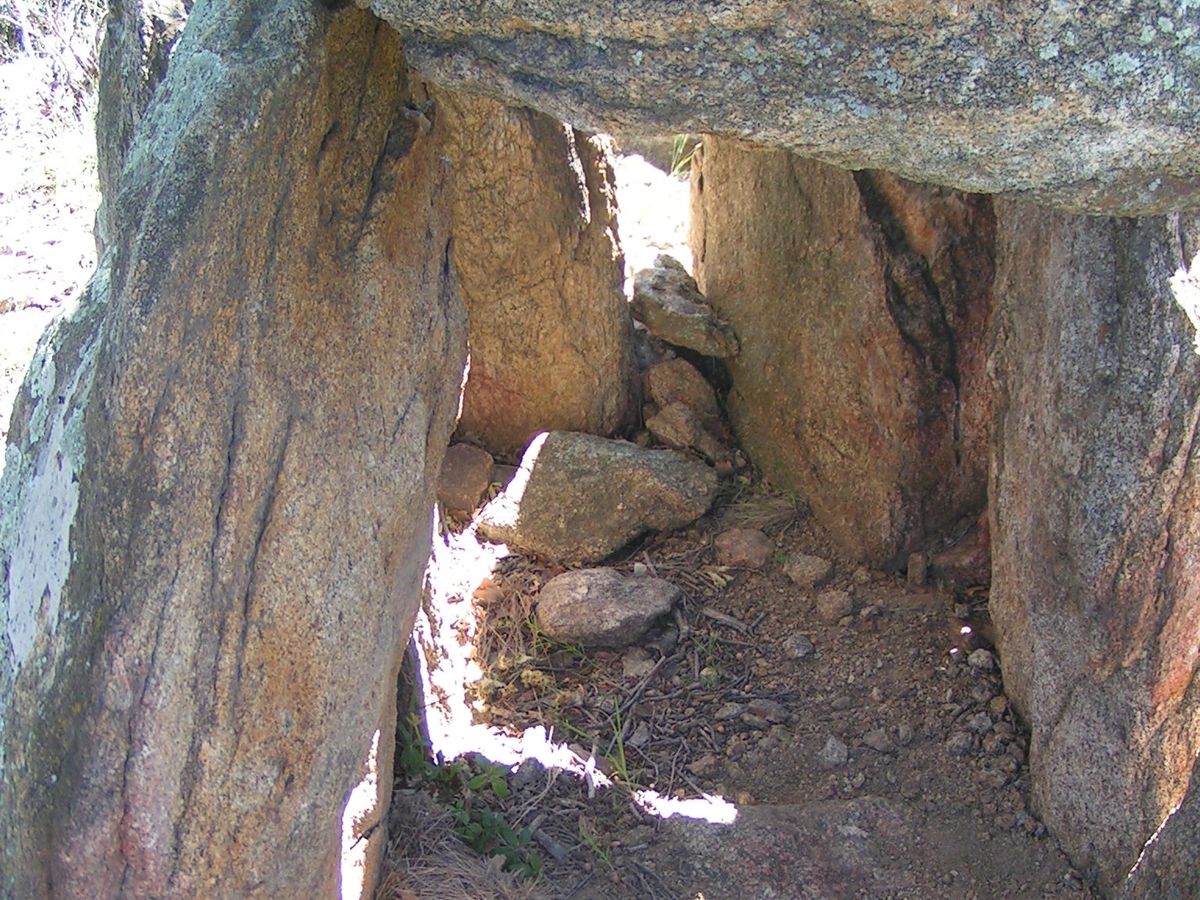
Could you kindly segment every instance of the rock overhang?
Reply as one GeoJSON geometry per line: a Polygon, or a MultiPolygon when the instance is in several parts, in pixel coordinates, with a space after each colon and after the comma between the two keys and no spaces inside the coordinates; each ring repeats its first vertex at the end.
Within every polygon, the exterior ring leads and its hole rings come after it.
{"type": "Polygon", "coordinates": [[[1025,0],[1001,4],[967,0],[837,2],[816,0],[620,0],[603,4],[574,0],[513,0],[483,4],[449,0],[372,0],[371,9],[403,34],[410,64],[430,80],[452,87],[507,96],[589,130],[634,133],[706,132],[735,135],[846,167],[885,169],[909,178],[977,192],[1013,194],[1075,212],[1109,215],[1155,215],[1200,204],[1200,143],[1193,138],[1200,115],[1200,2],[1025,0]]]}

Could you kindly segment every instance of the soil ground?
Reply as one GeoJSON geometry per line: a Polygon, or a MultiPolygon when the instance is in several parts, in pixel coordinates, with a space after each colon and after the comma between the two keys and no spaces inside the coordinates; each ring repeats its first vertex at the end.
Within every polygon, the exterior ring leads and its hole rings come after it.
{"type": "MultiPolygon", "coordinates": [[[[537,588],[563,569],[518,556],[504,557],[477,590],[457,598],[460,612],[441,624],[458,637],[472,636],[482,677],[468,688],[476,720],[513,735],[543,726],[612,778],[610,786],[591,789],[590,781],[524,761],[507,779],[512,792],[503,802],[483,791],[470,799],[506,817],[513,829],[527,828],[544,864],[539,896],[600,898],[891,897],[917,898],[1088,897],[1093,896],[1027,806],[1026,734],[1008,706],[998,674],[963,636],[962,601],[969,600],[971,622],[985,615],[985,593],[957,598],[933,587],[911,588],[903,577],[840,565],[817,590],[800,590],[782,570],[797,551],[832,559],[829,544],[802,511],[758,485],[742,485],[733,499],[683,533],[653,537],[609,564],[626,573],[642,567],[681,586],[687,598],[674,623],[624,653],[557,646],[538,633],[534,610],[537,588]],[[775,540],[776,556],[758,571],[717,566],[711,538],[730,526],[760,526],[775,540]],[[835,588],[849,592],[858,611],[832,624],[817,614],[815,594],[835,588]],[[644,790],[691,804],[690,816],[736,817],[731,823],[655,814],[644,790]]],[[[464,701],[439,691],[434,705],[464,701]]],[[[401,782],[400,804],[412,786],[401,782]]],[[[454,539],[474,541],[470,530],[454,539]]]]}

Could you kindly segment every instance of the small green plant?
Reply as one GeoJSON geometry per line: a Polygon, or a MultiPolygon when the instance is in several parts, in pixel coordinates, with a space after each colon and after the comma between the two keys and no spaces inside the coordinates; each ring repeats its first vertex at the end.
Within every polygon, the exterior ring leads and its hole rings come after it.
{"type": "Polygon", "coordinates": [[[689,170],[699,143],[692,135],[684,134],[679,134],[672,137],[672,148],[670,174],[677,177],[686,174],[689,170]]]}
{"type": "Polygon", "coordinates": [[[614,713],[613,717],[614,735],[614,751],[608,755],[608,759],[615,773],[619,775],[623,782],[630,783],[629,771],[625,753],[623,731],[620,708],[620,704],[614,700],[614,713]]]}
{"type": "Polygon", "coordinates": [[[473,809],[467,799],[460,799],[453,805],[455,822],[453,831],[472,849],[488,857],[499,856],[503,858],[505,868],[532,880],[539,878],[542,872],[542,862],[539,854],[531,846],[531,836],[528,829],[514,830],[500,814],[486,808],[473,809]]]}
{"type": "Polygon", "coordinates": [[[481,761],[431,759],[428,747],[420,737],[419,721],[414,713],[398,722],[397,782],[428,789],[452,810],[454,821],[453,832],[471,848],[489,857],[503,857],[505,868],[531,880],[540,878],[543,860],[531,844],[531,835],[528,829],[514,829],[500,813],[488,807],[485,802],[489,796],[500,803],[508,799],[510,792],[507,768],[481,761]]]}
{"type": "Polygon", "coordinates": [[[611,850],[607,847],[601,846],[600,841],[585,816],[581,816],[579,820],[579,832],[581,840],[589,848],[599,861],[605,864],[608,868],[612,869],[611,850]]]}

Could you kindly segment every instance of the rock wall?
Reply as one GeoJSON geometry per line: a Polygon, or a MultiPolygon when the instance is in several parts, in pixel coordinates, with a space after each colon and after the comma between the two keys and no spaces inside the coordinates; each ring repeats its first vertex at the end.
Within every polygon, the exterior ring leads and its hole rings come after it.
{"type": "MultiPolygon", "coordinates": [[[[170,54],[183,28],[193,0],[115,0],[110,3],[105,22],[105,33],[100,52],[96,117],[98,178],[102,197],[114,197],[130,141],[155,89],[165,79],[170,54]]],[[[113,239],[109,204],[103,204],[97,215],[96,235],[100,254],[113,239]]]]}
{"type": "Polygon", "coordinates": [[[465,352],[465,319],[450,263],[450,201],[435,120],[426,134],[412,100],[396,33],[365,12],[236,0],[197,8],[171,60],[168,87],[156,92],[135,132],[112,207],[114,238],[77,314],[42,346],[17,408],[3,479],[0,710],[0,867],[11,896],[332,896],[338,891],[341,844],[363,836],[359,875],[370,889],[390,787],[395,678],[428,553],[434,481],[451,431],[465,352]]]}
{"type": "Polygon", "coordinates": [[[985,499],[990,408],[985,369],[986,335],[991,303],[993,220],[989,198],[912,184],[885,173],[851,173],[775,150],[709,136],[693,169],[692,243],[697,278],[710,303],[737,333],[742,351],[727,362],[733,384],[727,402],[731,423],[749,457],[777,485],[800,493],[845,553],[877,564],[896,565],[912,550],[982,509],[985,499]]]}
{"type": "Polygon", "coordinates": [[[916,181],[943,184],[974,192],[1012,192],[1082,211],[1143,216],[1200,202],[1200,147],[1194,139],[1194,124],[1200,117],[1200,10],[1192,2],[1164,3],[1153,0],[1010,0],[1001,4],[966,0],[830,2],[826,0],[612,0],[526,0],[520,3],[467,4],[457,0],[371,0],[372,9],[404,33],[414,68],[441,85],[498,93],[594,132],[669,134],[708,132],[749,138],[852,169],[885,169],[916,181]]]}
{"type": "Polygon", "coordinates": [[[460,434],[509,459],[516,459],[534,434],[544,430],[570,430],[609,436],[628,424],[638,408],[631,322],[622,287],[624,272],[617,233],[610,148],[604,139],[587,136],[543,114],[478,96],[438,90],[432,99],[445,126],[446,152],[455,169],[453,254],[470,320],[470,370],[463,397],[460,434]]]}
{"type": "Polygon", "coordinates": [[[1036,808],[1076,863],[1096,873],[1105,890],[1115,890],[1187,787],[1200,746],[1200,687],[1196,675],[1200,641],[1200,469],[1195,433],[1200,407],[1200,364],[1196,344],[1196,317],[1200,308],[1200,219],[1192,215],[1136,220],[1073,217],[1006,200],[997,204],[998,258],[994,365],[996,386],[990,509],[994,559],[991,603],[1009,696],[1032,727],[1031,768],[1036,808]]]}

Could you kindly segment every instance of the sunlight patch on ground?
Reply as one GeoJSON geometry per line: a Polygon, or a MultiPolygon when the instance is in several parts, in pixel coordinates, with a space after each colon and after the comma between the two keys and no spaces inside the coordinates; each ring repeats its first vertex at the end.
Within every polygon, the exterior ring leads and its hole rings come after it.
{"type": "MultiPolygon", "coordinates": [[[[517,733],[475,722],[467,688],[484,675],[474,657],[474,640],[478,631],[472,600],[477,589],[489,583],[498,563],[509,554],[506,545],[489,543],[478,538],[474,524],[458,533],[444,529],[435,539],[427,574],[427,596],[414,628],[422,712],[432,752],[441,759],[450,760],[476,753],[495,764],[514,767],[527,760],[537,760],[544,768],[568,772],[586,783],[589,798],[614,784],[598,768],[595,754],[583,757],[541,724],[517,733]]],[[[674,815],[731,825],[738,815],[735,805],[721,797],[707,794],[693,798],[663,796],[654,790],[638,790],[632,795],[645,812],[666,818],[674,815]]]]}
{"type": "Polygon", "coordinates": [[[663,795],[653,790],[635,791],[635,798],[643,810],[663,818],[669,818],[677,815],[685,818],[701,820],[716,824],[734,824],[738,814],[736,805],[717,795],[703,794],[698,798],[681,799],[663,795]]]}

